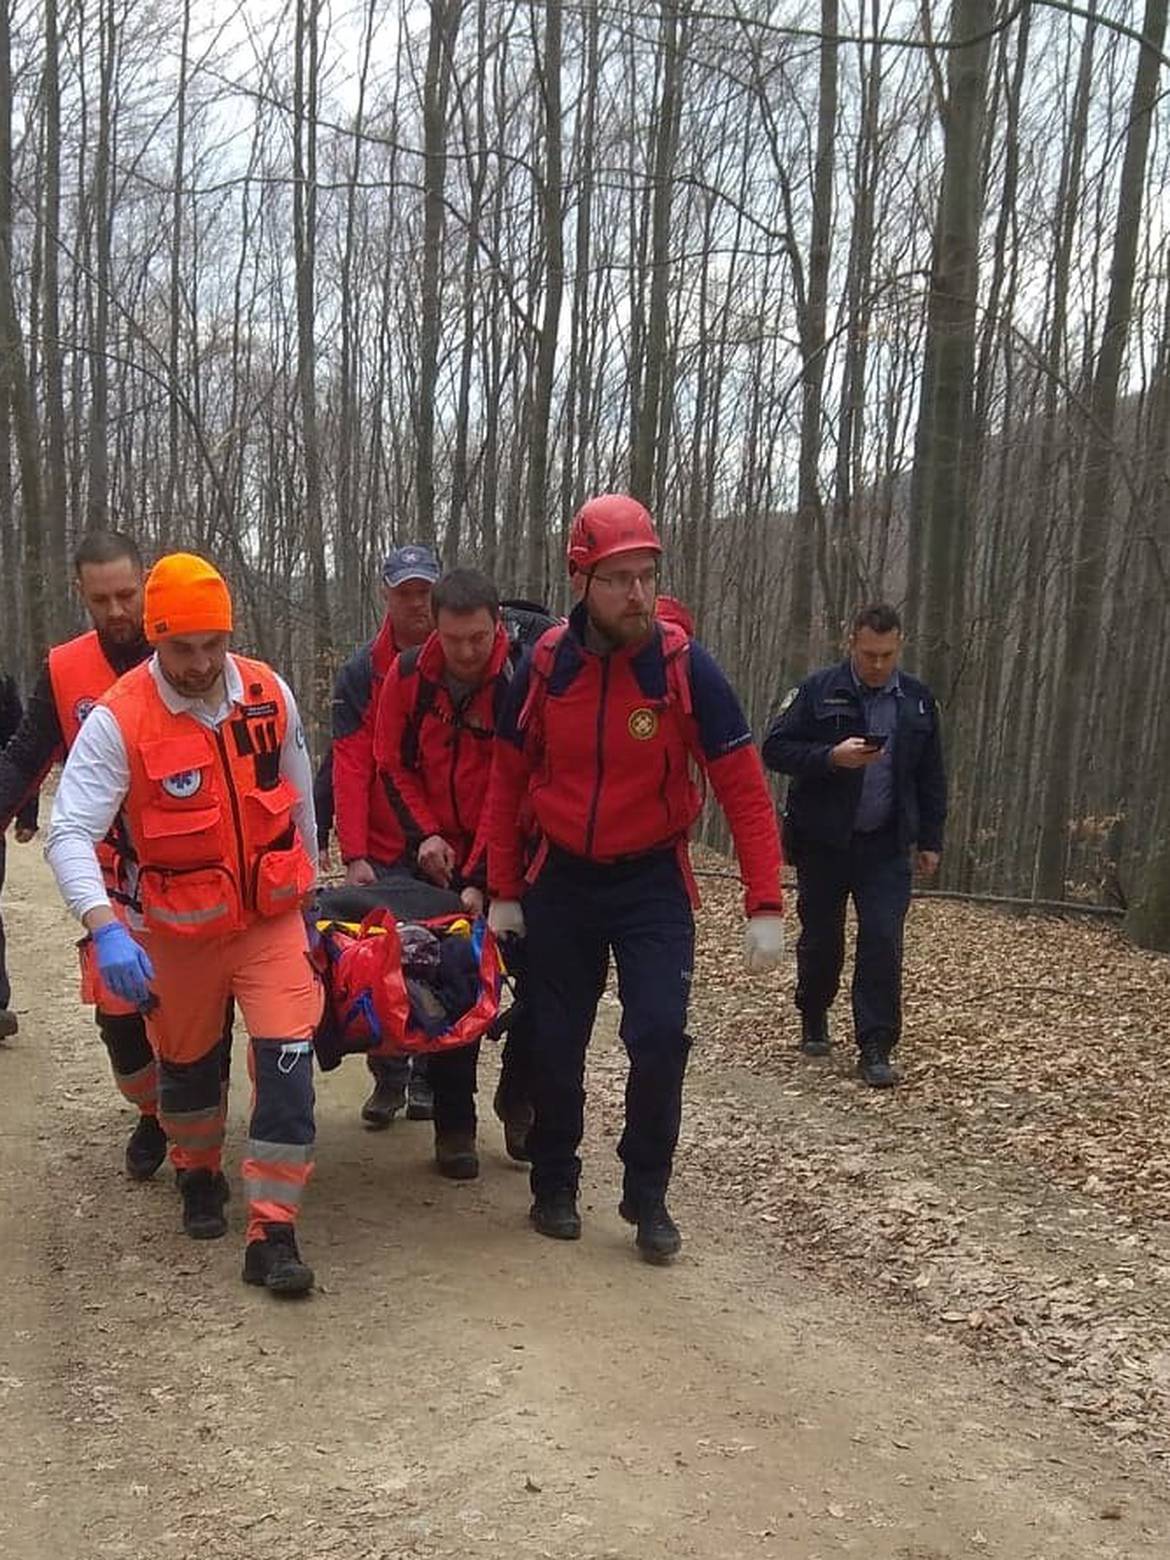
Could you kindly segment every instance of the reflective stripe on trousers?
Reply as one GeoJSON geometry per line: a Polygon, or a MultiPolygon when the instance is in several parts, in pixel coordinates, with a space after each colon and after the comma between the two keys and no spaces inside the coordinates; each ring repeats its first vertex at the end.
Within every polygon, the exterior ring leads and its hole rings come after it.
{"type": "Polygon", "coordinates": [[[263,1238],[265,1224],[275,1222],[294,1223],[314,1164],[314,1098],[311,1042],[254,1038],[249,1049],[249,1068],[253,1083],[253,1103],[249,1135],[242,1170],[249,1206],[247,1241],[263,1238]]]}

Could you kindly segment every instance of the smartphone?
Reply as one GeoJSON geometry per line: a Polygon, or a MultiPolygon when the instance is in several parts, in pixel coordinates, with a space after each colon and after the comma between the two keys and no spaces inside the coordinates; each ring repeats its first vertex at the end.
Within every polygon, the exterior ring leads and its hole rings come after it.
{"type": "Polygon", "coordinates": [[[879,750],[885,746],[887,739],[887,734],[883,733],[870,733],[863,736],[863,740],[867,748],[875,750],[879,750]]]}

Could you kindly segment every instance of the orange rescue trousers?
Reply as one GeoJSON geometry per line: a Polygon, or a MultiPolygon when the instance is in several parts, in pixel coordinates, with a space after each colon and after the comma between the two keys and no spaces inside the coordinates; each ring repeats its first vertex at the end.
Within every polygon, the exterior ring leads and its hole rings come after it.
{"type": "Polygon", "coordinates": [[[299,910],[272,919],[254,919],[241,931],[210,938],[173,937],[153,931],[148,939],[158,1005],[146,1020],[159,1071],[158,1111],[176,1169],[220,1169],[226,1111],[226,1089],[222,1077],[222,1034],[226,1004],[234,998],[251,1038],[248,1063],[253,1089],[250,1128],[242,1169],[249,1202],[248,1242],[263,1238],[266,1222],[294,1223],[313,1164],[314,1110],[311,1039],[321,1015],[322,991],[309,961],[304,923],[299,910]]]}

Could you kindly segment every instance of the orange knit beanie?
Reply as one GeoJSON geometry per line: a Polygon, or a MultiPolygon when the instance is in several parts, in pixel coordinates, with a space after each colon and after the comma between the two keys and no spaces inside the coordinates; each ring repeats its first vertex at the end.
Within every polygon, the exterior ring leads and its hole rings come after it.
{"type": "Polygon", "coordinates": [[[232,628],[232,602],[227,584],[215,568],[201,557],[187,553],[175,553],[162,557],[151,570],[145,582],[145,635],[151,644],[169,636],[229,632],[232,628]]]}

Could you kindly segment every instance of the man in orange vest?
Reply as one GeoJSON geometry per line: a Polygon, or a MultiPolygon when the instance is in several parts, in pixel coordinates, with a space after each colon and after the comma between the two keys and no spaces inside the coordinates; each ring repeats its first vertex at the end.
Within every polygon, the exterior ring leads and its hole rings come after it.
{"type": "MultiPolygon", "coordinates": [[[[74,557],[76,586],[94,627],[50,649],[20,723],[0,755],[0,831],[17,816],[17,839],[24,844],[35,834],[35,805],[31,819],[23,813],[54,763],[64,760],[91,709],[119,678],[151,654],[143,630],[143,571],[140,553],[132,538],[113,531],[96,531],[85,535],[74,557]]],[[[152,1177],[166,1156],[166,1138],[157,1121],[157,1069],[141,1013],[101,985],[93,965],[90,945],[83,944],[82,1001],[94,1005],[97,1025],[107,1050],[118,1090],[138,1110],[138,1120],[125,1148],[126,1171],[135,1180],[152,1177]]],[[[117,849],[104,840],[97,850],[108,892],[118,895],[117,849]]]]}
{"type": "Polygon", "coordinates": [[[100,977],[122,999],[144,1012],[159,1064],[159,1114],[178,1174],[186,1233],[200,1240],[224,1235],[228,1186],[221,1169],[226,1096],[221,1080],[222,1017],[229,998],[239,1004],[251,1037],[248,1066],[255,1090],[243,1174],[249,1201],[244,1280],[283,1295],[307,1293],[315,1277],[298,1252],[293,1225],[312,1166],[315,1130],[311,1040],[321,1013],[321,991],[309,964],[301,902],[316,878],[316,841],[311,768],[296,703],[285,682],[265,664],[228,653],[233,610],[227,584],[208,562],[179,552],[160,559],[145,582],[145,628],[155,655],[119,681],[91,712],[69,755],[55,802],[46,853],[67,903],[91,933],[100,977]],[[146,934],[144,947],[117,918],[108,898],[95,848],[116,822],[122,837],[132,917],[146,934]]]}

